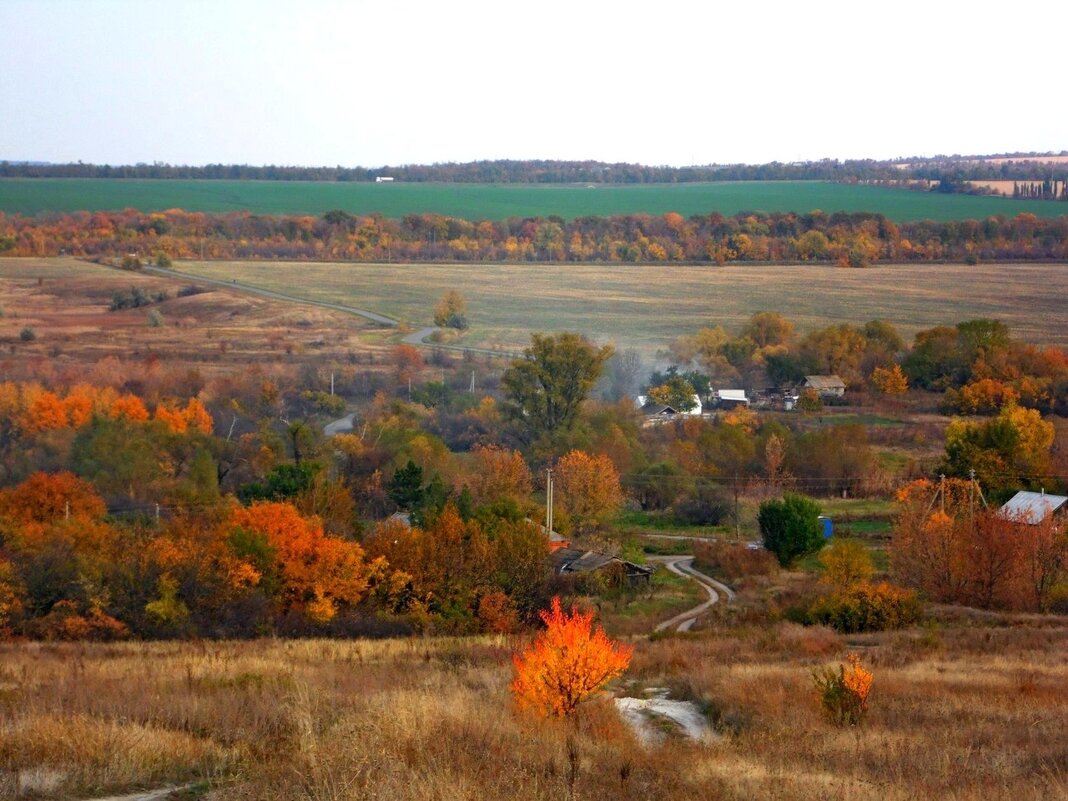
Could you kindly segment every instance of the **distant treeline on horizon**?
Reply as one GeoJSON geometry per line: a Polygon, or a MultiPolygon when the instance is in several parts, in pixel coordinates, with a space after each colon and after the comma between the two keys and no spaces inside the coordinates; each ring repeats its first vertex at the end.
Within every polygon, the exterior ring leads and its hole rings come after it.
{"type": "Polygon", "coordinates": [[[518,160],[491,160],[462,163],[374,167],[331,167],[265,166],[214,164],[195,166],[157,163],[113,166],[78,163],[58,164],[35,162],[0,161],[0,178],[107,178],[369,182],[385,177],[408,182],[553,184],[558,183],[685,183],[719,181],[763,181],[798,180],[863,181],[942,180],[948,178],[951,182],[993,180],[1068,180],[1068,159],[1058,164],[1040,160],[1058,154],[1013,154],[1002,156],[940,156],[898,160],[825,160],[787,163],[775,162],[757,165],[738,164],[677,167],[588,161],[518,160]],[[1025,161],[993,161],[1002,158],[1029,159],[1025,161]]]}
{"type": "Polygon", "coordinates": [[[409,214],[398,220],[334,210],[317,217],[309,215],[254,215],[244,212],[213,214],[180,211],[142,212],[130,209],[120,212],[0,216],[0,256],[42,256],[131,257],[132,262],[146,258],[165,265],[173,258],[407,262],[434,261],[483,262],[618,262],[643,263],[812,262],[861,268],[877,262],[998,261],[1068,261],[1068,215],[1048,220],[1029,213],[976,220],[895,223],[882,215],[867,213],[744,213],[729,217],[717,213],[684,218],[681,214],[589,216],[567,221],[559,217],[469,220],[437,214],[409,214]]]}

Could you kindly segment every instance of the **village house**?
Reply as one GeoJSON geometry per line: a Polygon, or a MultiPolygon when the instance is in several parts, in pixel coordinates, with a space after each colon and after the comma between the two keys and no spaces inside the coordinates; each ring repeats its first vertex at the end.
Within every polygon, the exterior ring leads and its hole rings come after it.
{"type": "Polygon", "coordinates": [[[646,395],[638,395],[634,403],[645,418],[645,425],[653,425],[673,419],[678,415],[699,416],[703,413],[703,406],[699,395],[695,394],[692,396],[693,408],[684,412],[671,405],[658,403],[649,399],[646,395]]]}
{"type": "Polygon", "coordinates": [[[802,388],[813,389],[823,398],[838,397],[844,396],[846,389],[846,384],[838,375],[813,375],[811,376],[806,376],[802,388]]]}
{"type": "Polygon", "coordinates": [[[553,550],[549,558],[556,575],[579,577],[592,574],[602,574],[612,583],[634,585],[649,583],[654,568],[633,563],[612,555],[591,551],[565,547],[553,550]]]}
{"type": "Polygon", "coordinates": [[[731,409],[743,406],[748,407],[750,402],[744,389],[721,389],[714,392],[718,408],[727,409],[731,409]]]}
{"type": "Polygon", "coordinates": [[[1068,518],[1068,496],[1046,494],[1044,490],[1040,492],[1019,491],[1007,502],[1000,509],[1000,514],[1009,519],[1030,525],[1037,525],[1043,522],[1052,515],[1058,524],[1068,518]]]}

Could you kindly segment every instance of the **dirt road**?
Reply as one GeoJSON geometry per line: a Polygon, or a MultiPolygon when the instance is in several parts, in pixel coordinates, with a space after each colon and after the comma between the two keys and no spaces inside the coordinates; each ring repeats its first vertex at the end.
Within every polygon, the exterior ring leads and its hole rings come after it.
{"type": "Polygon", "coordinates": [[[728,602],[734,602],[736,593],[728,586],[700,572],[693,567],[694,555],[679,555],[677,556],[649,556],[650,561],[663,562],[669,571],[696,581],[707,593],[708,599],[701,604],[693,608],[657,625],[654,631],[661,631],[674,627],[677,631],[684,632],[690,630],[700,615],[719,602],[721,595],[728,602]]]}

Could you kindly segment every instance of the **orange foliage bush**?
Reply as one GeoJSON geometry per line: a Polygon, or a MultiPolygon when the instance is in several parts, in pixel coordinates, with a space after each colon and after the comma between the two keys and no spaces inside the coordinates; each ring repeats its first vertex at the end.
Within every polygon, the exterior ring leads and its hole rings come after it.
{"type": "Polygon", "coordinates": [[[384,568],[384,559],[368,564],[358,543],[325,536],[319,518],[306,519],[289,503],[261,502],[246,508],[235,508],[231,518],[231,526],[265,537],[273,563],[270,567],[281,582],[278,599],[285,610],[294,609],[302,611],[317,622],[328,622],[336,613],[338,603],[355,604],[363,598],[373,577],[384,568]]]}
{"type": "Polygon", "coordinates": [[[91,606],[84,614],[79,612],[78,604],[69,600],[62,600],[55,603],[48,615],[36,621],[34,627],[36,634],[46,640],[85,640],[108,641],[124,639],[129,636],[129,629],[124,623],[107,614],[97,606],[91,606]]]}
{"type": "Polygon", "coordinates": [[[1068,533],[1059,528],[1051,515],[1040,521],[1015,520],[1002,516],[997,509],[985,509],[970,482],[948,479],[944,483],[945,498],[936,495],[938,486],[926,481],[915,481],[898,492],[900,509],[893,536],[891,562],[894,573],[903,582],[918,589],[934,600],[992,608],[1042,610],[1050,606],[1052,589],[1068,577],[1068,533]]]}
{"type": "Polygon", "coordinates": [[[126,419],[135,422],[143,422],[149,420],[149,414],[142,400],[135,395],[125,394],[115,399],[110,408],[108,414],[113,419],[126,419]]]}
{"type": "Polygon", "coordinates": [[[0,491],[0,515],[14,519],[22,523],[47,523],[69,517],[76,520],[86,520],[100,518],[106,513],[106,506],[91,484],[68,472],[51,474],[37,472],[15,487],[0,491]]]}
{"type": "Polygon", "coordinates": [[[868,700],[874,675],[863,667],[857,655],[852,653],[847,655],[845,664],[840,665],[837,673],[832,667],[813,671],[813,678],[818,698],[825,713],[830,721],[839,726],[847,725],[857,725],[868,711],[868,700]]]}
{"type": "Polygon", "coordinates": [[[191,398],[184,409],[171,409],[161,404],[156,408],[155,419],[164,423],[172,433],[180,434],[192,431],[205,434],[211,434],[214,427],[213,419],[201,402],[195,398],[191,398]]]}
{"type": "Polygon", "coordinates": [[[569,614],[563,611],[558,597],[553,597],[551,609],[540,613],[546,628],[522,655],[514,655],[515,677],[510,687],[520,708],[541,715],[563,717],[573,714],[582,701],[613,678],[622,674],[629,664],[633,651],[631,646],[611,641],[601,627],[592,628],[593,612],[583,614],[574,606],[569,614]]]}

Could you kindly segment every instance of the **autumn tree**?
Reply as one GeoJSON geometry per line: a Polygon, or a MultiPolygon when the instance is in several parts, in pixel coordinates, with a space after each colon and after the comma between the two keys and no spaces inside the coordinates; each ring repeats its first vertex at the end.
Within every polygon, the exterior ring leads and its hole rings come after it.
{"type": "Polygon", "coordinates": [[[1048,611],[1053,589],[1068,577],[1068,530],[1056,520],[1054,515],[1050,514],[1040,521],[1016,521],[1018,534],[1017,548],[1020,590],[1029,608],[1041,611],[1048,611]]]}
{"type": "Polygon", "coordinates": [[[611,346],[595,346],[582,336],[574,333],[546,334],[534,333],[522,359],[516,360],[503,376],[501,382],[507,396],[504,412],[534,438],[570,429],[577,418],[579,410],[600,375],[604,365],[613,352],[611,346]]]}
{"type": "Polygon", "coordinates": [[[679,374],[670,374],[662,384],[649,388],[647,395],[649,400],[656,403],[670,406],[680,412],[687,412],[693,409],[697,405],[695,389],[692,384],[679,374]]]}
{"type": "Polygon", "coordinates": [[[525,652],[513,656],[515,675],[511,688],[519,707],[542,716],[568,717],[575,712],[582,701],[626,670],[633,651],[632,647],[610,640],[600,626],[592,628],[593,613],[582,613],[574,606],[569,614],[564,612],[558,597],[554,597],[550,609],[540,613],[546,628],[525,652]]]}
{"type": "Polygon", "coordinates": [[[454,290],[448,290],[435,307],[434,314],[434,324],[440,327],[447,327],[462,330],[468,328],[466,300],[460,293],[454,290]]]}
{"type": "Polygon", "coordinates": [[[69,472],[61,472],[53,474],[39,472],[32,475],[16,487],[0,490],[0,515],[24,522],[46,523],[62,519],[86,520],[102,518],[106,511],[105,504],[92,485],[69,472]]]}
{"type": "Polygon", "coordinates": [[[890,367],[877,367],[873,370],[871,378],[873,385],[884,395],[893,396],[904,395],[908,388],[908,381],[899,364],[895,364],[890,367]]]}
{"type": "Polygon", "coordinates": [[[470,469],[464,473],[464,482],[471,492],[474,503],[481,505],[505,500],[521,505],[528,501],[532,490],[532,477],[530,469],[519,452],[502,448],[496,445],[477,446],[471,453],[470,469]]]}
{"type": "Polygon", "coordinates": [[[1042,419],[1041,412],[1009,404],[993,419],[976,422],[955,418],[947,428],[946,435],[944,469],[948,475],[964,477],[974,470],[981,484],[989,488],[1005,488],[1029,484],[1049,473],[1051,447],[1054,440],[1055,430],[1052,423],[1042,419]]]}
{"type": "Polygon", "coordinates": [[[610,519],[616,512],[623,499],[618,472],[609,458],[603,455],[592,456],[582,451],[572,450],[558,462],[554,471],[554,496],[555,502],[578,534],[588,533],[610,519]]]}
{"type": "Polygon", "coordinates": [[[792,339],[794,332],[794,325],[779,313],[763,311],[753,314],[742,331],[742,335],[748,337],[754,341],[758,347],[764,348],[768,346],[788,344],[792,339]]]}
{"type": "Polygon", "coordinates": [[[819,561],[823,568],[822,581],[838,591],[844,591],[871,578],[874,572],[874,568],[871,556],[867,548],[857,541],[836,539],[820,554],[819,561]]]}
{"type": "Polygon", "coordinates": [[[939,601],[960,600],[964,595],[968,581],[968,556],[963,549],[962,521],[968,518],[978,502],[975,485],[971,482],[952,478],[936,483],[924,479],[914,481],[899,489],[896,495],[898,510],[893,529],[892,547],[890,551],[892,572],[899,581],[922,591],[931,599],[939,601]]]}
{"type": "Polygon", "coordinates": [[[309,619],[319,623],[329,622],[336,614],[340,605],[354,605],[364,597],[372,580],[386,568],[384,560],[367,561],[358,543],[326,536],[318,518],[304,519],[294,507],[287,503],[259,502],[247,507],[234,508],[229,524],[238,537],[234,542],[258,543],[257,548],[268,557],[259,563],[276,587],[275,600],[282,611],[294,610],[303,612],[309,619]]]}

